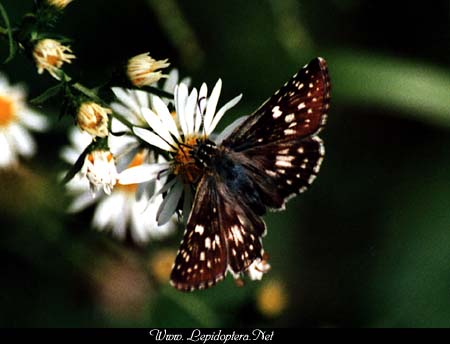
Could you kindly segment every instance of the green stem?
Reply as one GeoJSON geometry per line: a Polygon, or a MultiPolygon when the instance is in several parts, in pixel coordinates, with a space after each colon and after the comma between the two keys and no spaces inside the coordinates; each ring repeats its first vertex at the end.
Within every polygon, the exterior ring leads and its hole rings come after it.
{"type": "Polygon", "coordinates": [[[14,45],[14,41],[12,36],[12,32],[9,20],[9,18],[6,11],[1,2],[0,3],[0,14],[5,22],[6,28],[1,28],[5,31],[8,38],[9,48],[9,52],[8,56],[4,62],[5,63],[9,62],[14,56],[14,50],[15,52],[14,45]]]}
{"type": "Polygon", "coordinates": [[[114,112],[113,111],[112,116],[121,122],[126,126],[132,131],[134,125],[123,116],[118,114],[114,112]]]}
{"type": "Polygon", "coordinates": [[[161,97],[167,98],[170,99],[174,99],[174,95],[173,94],[157,88],[152,86],[145,86],[147,87],[143,87],[150,93],[152,93],[161,97]]]}

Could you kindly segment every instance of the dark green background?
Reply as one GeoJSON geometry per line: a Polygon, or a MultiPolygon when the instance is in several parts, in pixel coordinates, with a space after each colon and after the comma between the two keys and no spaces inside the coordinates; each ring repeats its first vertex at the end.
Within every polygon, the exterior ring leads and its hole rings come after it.
{"type": "MultiPolygon", "coordinates": [[[[179,237],[138,250],[89,229],[92,209],[77,216],[66,216],[63,209],[68,203],[55,179],[64,166],[58,158],[59,149],[67,143],[66,130],[73,122],[68,116],[57,122],[58,100],[51,100],[40,109],[54,119],[51,134],[38,134],[39,154],[31,161],[27,161],[19,175],[3,172],[0,181],[0,262],[1,269],[0,326],[309,326],[406,327],[427,326],[450,326],[450,22],[450,2],[362,1],[297,1],[291,0],[213,1],[75,0],[67,9],[56,30],[71,38],[77,60],[65,70],[90,88],[108,80],[112,71],[121,67],[128,57],[147,51],[156,58],[168,58],[183,76],[190,75],[197,87],[203,80],[212,85],[220,76],[223,80],[222,103],[242,91],[245,97],[227,116],[228,121],[251,112],[312,57],[321,56],[327,59],[332,82],[332,104],[327,128],[323,133],[327,154],[318,180],[308,192],[289,203],[286,211],[267,215],[268,235],[263,241],[271,259],[272,269],[265,279],[280,279],[288,289],[289,305],[280,317],[270,319],[260,315],[255,306],[255,293],[261,284],[251,282],[243,289],[236,288],[230,279],[209,291],[182,295],[168,287],[153,287],[143,311],[132,315],[111,315],[100,310],[91,276],[92,267],[124,255],[133,255],[145,266],[147,256],[160,247],[175,247],[179,237]]],[[[19,56],[1,68],[13,82],[26,82],[30,97],[36,96],[55,83],[48,75],[37,76],[33,63],[24,56],[19,56]]],[[[13,22],[31,7],[31,1],[2,0],[13,22]]],[[[6,56],[6,41],[0,41],[1,56],[6,56]]]]}

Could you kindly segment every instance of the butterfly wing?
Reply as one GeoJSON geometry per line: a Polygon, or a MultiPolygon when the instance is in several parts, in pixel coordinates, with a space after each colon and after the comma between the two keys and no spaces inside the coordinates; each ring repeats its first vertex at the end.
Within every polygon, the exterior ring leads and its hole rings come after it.
{"type": "Polygon", "coordinates": [[[312,183],[320,169],[324,154],[324,147],[322,141],[317,135],[326,122],[330,101],[330,82],[326,61],[321,58],[316,58],[303,68],[240,126],[233,131],[221,144],[226,147],[235,155],[235,160],[241,161],[248,174],[256,184],[262,200],[268,207],[276,209],[282,208],[289,197],[305,190],[312,183]]]}
{"type": "Polygon", "coordinates": [[[185,233],[171,273],[171,285],[180,290],[187,291],[208,288],[223,279],[229,269],[235,276],[245,271],[255,259],[263,257],[261,238],[265,230],[265,223],[244,205],[235,199],[226,185],[217,176],[205,175],[201,180],[198,186],[193,208],[189,217],[185,233]]]}
{"type": "Polygon", "coordinates": [[[326,61],[321,58],[316,58],[306,65],[279,90],[223,141],[223,145],[230,148],[234,151],[240,151],[250,148],[280,141],[296,140],[317,134],[326,123],[330,100],[330,83],[326,61]]]}

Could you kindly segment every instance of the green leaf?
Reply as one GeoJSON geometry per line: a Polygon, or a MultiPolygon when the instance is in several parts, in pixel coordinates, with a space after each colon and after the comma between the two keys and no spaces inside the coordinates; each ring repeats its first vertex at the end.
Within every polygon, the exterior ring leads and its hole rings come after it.
{"type": "Polygon", "coordinates": [[[91,151],[91,145],[88,145],[81,154],[78,158],[74,165],[72,166],[64,177],[61,183],[64,184],[68,183],[81,169],[84,163],[85,158],[87,154],[91,151]]]}
{"type": "Polygon", "coordinates": [[[72,85],[74,89],[78,90],[78,91],[92,100],[98,103],[103,104],[103,101],[99,98],[97,94],[88,88],[79,83],[75,83],[72,85]]]}
{"type": "Polygon", "coordinates": [[[6,59],[3,63],[5,64],[12,60],[14,56],[16,51],[16,47],[15,42],[12,35],[12,31],[7,13],[1,2],[0,3],[0,14],[2,18],[5,23],[7,32],[9,49],[9,53],[7,58],[6,59]]]}
{"type": "Polygon", "coordinates": [[[56,85],[51,87],[45,91],[45,92],[29,101],[31,104],[36,105],[41,104],[48,100],[48,99],[53,97],[57,95],[61,92],[63,85],[64,84],[60,83],[56,85]]]}
{"type": "Polygon", "coordinates": [[[97,150],[109,150],[108,143],[108,137],[103,138],[97,137],[95,141],[93,140],[84,150],[78,158],[74,165],[70,169],[64,177],[61,184],[65,184],[71,180],[81,169],[84,163],[86,155],[92,151],[97,150]]]}
{"type": "Polygon", "coordinates": [[[332,80],[333,94],[333,99],[361,106],[374,106],[400,110],[398,114],[408,118],[418,120],[439,126],[450,127],[450,98],[449,94],[450,76],[450,70],[419,62],[413,62],[409,60],[358,51],[339,50],[326,56],[332,80]]]}

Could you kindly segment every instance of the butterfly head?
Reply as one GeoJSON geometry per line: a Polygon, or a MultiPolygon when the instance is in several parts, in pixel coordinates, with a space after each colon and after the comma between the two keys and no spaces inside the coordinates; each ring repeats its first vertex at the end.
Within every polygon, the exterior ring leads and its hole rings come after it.
{"type": "Polygon", "coordinates": [[[211,167],[218,154],[218,148],[216,144],[212,141],[208,139],[204,140],[197,139],[196,145],[194,147],[190,152],[191,157],[193,158],[196,164],[199,168],[206,169],[211,167]]]}

